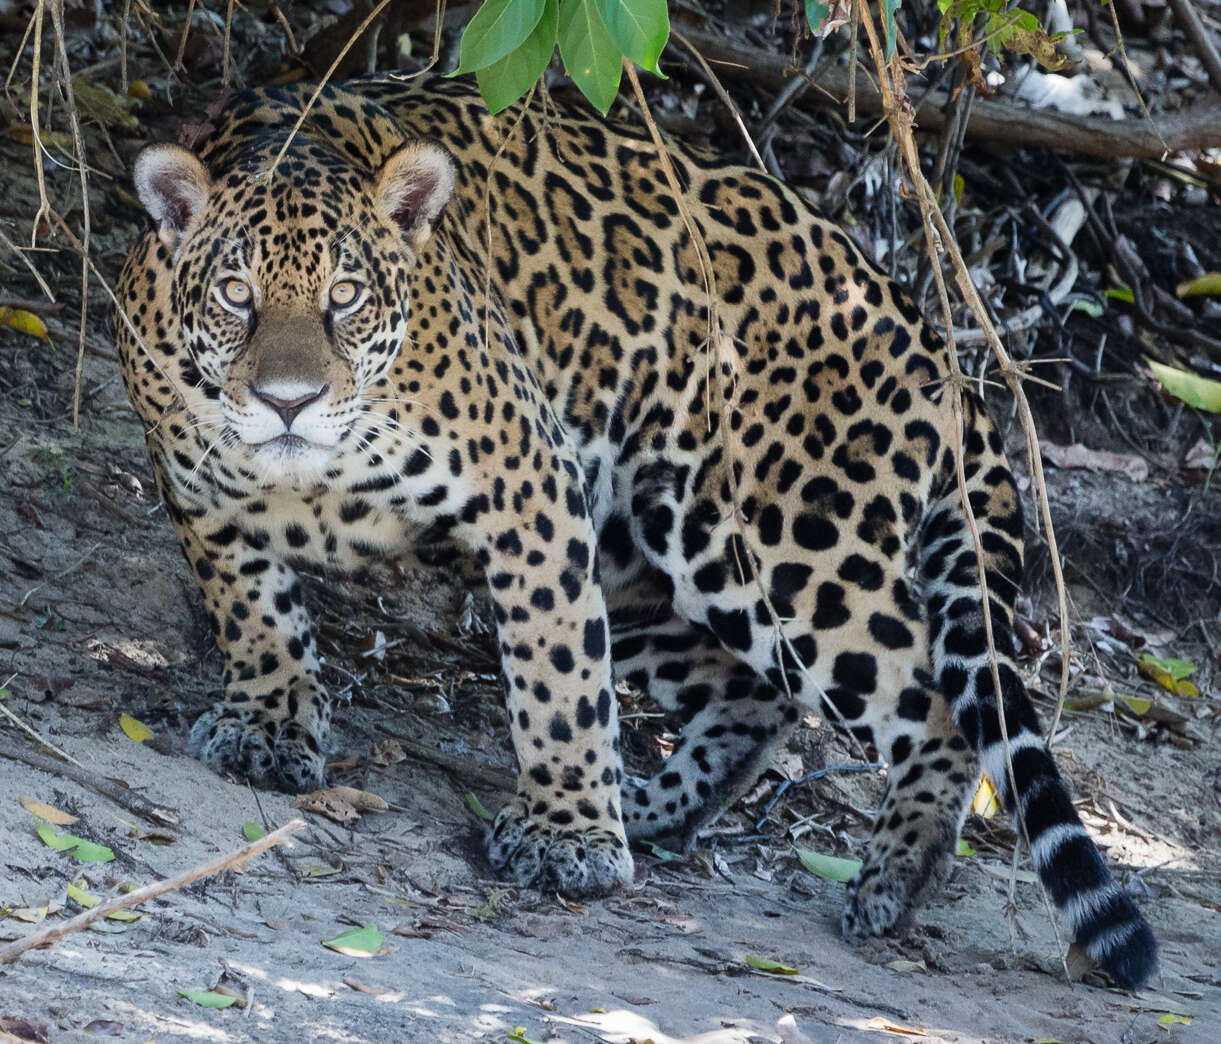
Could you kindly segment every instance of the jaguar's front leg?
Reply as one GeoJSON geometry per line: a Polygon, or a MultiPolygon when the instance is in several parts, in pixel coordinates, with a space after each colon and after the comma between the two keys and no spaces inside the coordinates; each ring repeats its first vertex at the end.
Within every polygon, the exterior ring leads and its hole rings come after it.
{"type": "Polygon", "coordinates": [[[191,753],[218,772],[231,771],[259,783],[299,793],[321,786],[324,781],[324,755],[329,737],[331,705],[319,679],[315,645],[299,582],[291,568],[268,547],[268,535],[256,529],[243,529],[233,522],[216,522],[203,515],[192,517],[176,509],[171,511],[186,558],[203,592],[210,622],[225,660],[224,697],[196,721],[190,733],[191,753]]]}
{"type": "Polygon", "coordinates": [[[497,618],[509,716],[519,767],[518,794],[494,820],[488,840],[489,859],[496,870],[512,881],[575,895],[599,895],[631,880],[633,864],[624,833],[620,808],[621,762],[604,598],[596,577],[594,532],[575,470],[563,465],[522,485],[533,492],[520,512],[497,511],[486,498],[474,498],[464,514],[477,513],[471,542],[485,564],[497,618]]]}

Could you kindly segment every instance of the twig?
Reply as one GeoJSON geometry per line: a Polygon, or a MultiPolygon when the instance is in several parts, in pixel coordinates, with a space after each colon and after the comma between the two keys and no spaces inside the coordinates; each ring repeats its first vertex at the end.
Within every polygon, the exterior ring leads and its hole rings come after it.
{"type": "Polygon", "coordinates": [[[1207,73],[1215,90],[1221,93],[1221,58],[1209,35],[1194,8],[1193,0],[1167,0],[1180,27],[1189,39],[1207,73]]]}
{"type": "MultiPolygon", "coordinates": [[[[670,155],[647,103],[633,63],[625,58],[622,66],[631,85],[673,199],[695,250],[707,299],[708,324],[707,345],[708,365],[707,388],[709,423],[711,431],[714,378],[720,390],[720,430],[724,440],[730,431],[731,397],[734,388],[733,363],[726,349],[733,341],[722,329],[719,314],[720,300],[716,286],[715,272],[706,242],[689,208],[670,155]]],[[[738,485],[732,465],[726,465],[725,478],[729,485],[735,531],[750,561],[756,589],[772,622],[776,650],[786,649],[812,688],[857,749],[862,762],[869,761],[860,739],[849,727],[842,713],[815,678],[783,629],[781,616],[776,612],[769,592],[762,580],[761,557],[754,549],[750,535],[745,528],[738,485]]],[[[782,669],[781,673],[787,698],[793,699],[788,672],[782,669]]],[[[745,584],[745,572],[738,561],[738,574],[745,584]]],[[[726,460],[732,460],[732,454],[726,445],[726,460]]],[[[783,656],[776,659],[783,665],[783,656]]]]}
{"type": "Polygon", "coordinates": [[[181,825],[181,817],[176,811],[150,803],[135,791],[93,773],[40,737],[35,736],[39,742],[67,758],[67,762],[61,762],[38,753],[10,745],[0,740],[0,756],[21,762],[39,771],[69,779],[92,792],[110,800],[143,819],[160,826],[176,827],[181,825]]]}
{"type": "Polygon", "coordinates": [[[695,58],[706,78],[722,102],[730,112],[738,126],[748,149],[761,171],[767,172],[767,168],[736,106],[707,62],[695,46],[681,33],[676,29],[672,29],[672,33],[691,53],[695,58]]]}
{"type": "Polygon", "coordinates": [[[859,43],[860,5],[866,0],[851,0],[851,13],[849,43],[849,55],[847,113],[847,121],[850,125],[856,123],[857,117],[856,94],[856,76],[858,63],[859,43]]]}
{"type": "Polygon", "coordinates": [[[82,217],[81,306],[78,331],[78,349],[75,369],[72,419],[74,431],[79,427],[79,412],[84,358],[86,345],[90,265],[88,259],[91,235],[91,209],[88,190],[88,167],[76,104],[66,45],[66,33],[62,1],[51,4],[52,17],[58,55],[62,89],[65,96],[80,180],[82,217]]]}
{"type": "MultiPolygon", "coordinates": [[[[913,131],[913,111],[906,99],[897,62],[889,68],[896,82],[889,80],[878,33],[868,6],[862,5],[862,16],[884,100],[884,110],[905,161],[920,209],[947,334],[948,385],[958,447],[964,445],[962,390],[966,381],[957,360],[949,301],[940,262],[938,246],[946,252],[954,270],[956,282],[977,322],[988,335],[988,344],[999,363],[1002,374],[1016,400],[1030,460],[1032,475],[1043,515],[1051,562],[1056,581],[1062,625],[1060,704],[1066,699],[1069,677],[1069,646],[1067,601],[1033,418],[1021,382],[1022,374],[1001,344],[945,218],[923,173],[913,131]]],[[[1027,848],[1031,849],[1029,832],[1016,783],[994,636],[990,597],[982,539],[968,493],[963,452],[955,454],[957,485],[977,562],[977,570],[987,651],[1005,757],[1009,793],[1027,848]]],[[[1065,951],[1046,887],[1039,877],[1040,890],[1061,954],[1065,951]]],[[[1070,974],[1062,956],[1066,977],[1070,974]]]]}
{"type": "Polygon", "coordinates": [[[30,272],[40,288],[51,302],[55,303],[55,296],[49,285],[26,255],[24,249],[19,247],[9,239],[2,229],[0,229],[0,243],[2,243],[15,253],[30,272]]]}
{"type": "Polygon", "coordinates": [[[220,856],[175,876],[150,884],[124,895],[117,896],[105,901],[62,924],[52,925],[14,942],[0,950],[0,964],[10,963],[29,949],[46,946],[115,912],[137,906],[167,893],[179,890],[194,882],[239,865],[256,855],[282,842],[307,824],[297,817],[277,830],[228,855],[220,856]]]}
{"type": "Polygon", "coordinates": [[[43,218],[49,215],[51,209],[46,189],[45,172],[43,166],[41,132],[39,115],[40,69],[43,22],[47,0],[39,0],[34,16],[34,34],[29,111],[32,134],[32,142],[36,180],[40,200],[39,207],[31,224],[30,246],[34,248],[37,244],[38,228],[43,218]]]}
{"type": "Polygon", "coordinates": [[[466,758],[447,754],[417,740],[379,725],[378,729],[398,742],[408,756],[437,766],[457,777],[471,780],[492,790],[512,793],[516,788],[516,775],[509,770],[483,765],[466,758]]]}
{"type": "Polygon", "coordinates": [[[1145,120],[1153,131],[1158,137],[1167,153],[1171,150],[1159,133],[1142,94],[1131,62],[1128,57],[1126,46],[1114,4],[1109,4],[1108,8],[1117,42],[1117,48],[1123,60],[1123,68],[1131,88],[1135,95],[1145,120]]]}
{"type": "Polygon", "coordinates": [[[9,308],[44,314],[56,314],[62,310],[63,306],[61,302],[49,302],[41,300],[0,295],[0,308],[9,308]]]}
{"type": "MultiPolygon", "coordinates": [[[[45,738],[8,708],[4,701],[0,698],[0,712],[32,738],[53,751],[68,762],[83,770],[82,765],[65,752],[45,738]]],[[[0,683],[0,690],[4,690],[18,674],[14,673],[2,683],[0,683]]]]}
{"type": "Polygon", "coordinates": [[[810,56],[800,73],[789,78],[780,90],[768,111],[758,126],[757,133],[761,136],[775,122],[786,106],[812,83],[811,78],[821,58],[825,41],[820,37],[814,43],[810,56]]]}
{"type": "Polygon", "coordinates": [[[102,545],[98,541],[85,554],[74,563],[68,567],[27,590],[16,606],[19,610],[24,607],[31,596],[48,585],[69,575],[85,564],[102,545]]]}
{"type": "MultiPolygon", "coordinates": [[[[1097,117],[1076,117],[1045,110],[1030,110],[1010,102],[978,98],[973,102],[965,133],[973,139],[1017,146],[1051,148],[1077,154],[1111,158],[1129,157],[1160,160],[1165,153],[1221,147],[1221,125],[1214,102],[1203,103],[1181,114],[1157,114],[1158,133],[1152,132],[1145,118],[1117,120],[1097,117]]],[[[726,80],[746,80],[765,89],[780,91],[791,77],[787,59],[764,49],[746,46],[697,27],[684,27],[684,33],[726,80]]],[[[818,71],[818,86],[826,90],[808,91],[792,103],[809,108],[841,104],[848,91],[848,70],[837,67],[818,71]]],[[[947,92],[938,90],[913,103],[920,130],[939,130],[946,123],[947,92]]],[[[872,83],[859,83],[855,92],[858,112],[877,114],[884,112],[882,96],[872,83]]]]}
{"type": "Polygon", "coordinates": [[[187,9],[177,51],[172,68],[175,74],[180,74],[185,71],[183,62],[194,11],[196,0],[188,0],[187,9]]]}
{"type": "Polygon", "coordinates": [[[266,171],[260,172],[252,177],[259,180],[270,177],[274,174],[279,162],[287,152],[300,129],[309,115],[317,99],[328,83],[344,57],[368,27],[392,0],[381,0],[348,40],[317,85],[301,112],[300,116],[290,131],[284,143],[266,171]]]}
{"type": "Polygon", "coordinates": [[[228,0],[224,26],[223,41],[222,82],[222,89],[230,87],[231,57],[231,43],[232,25],[235,0],[228,0]]]}

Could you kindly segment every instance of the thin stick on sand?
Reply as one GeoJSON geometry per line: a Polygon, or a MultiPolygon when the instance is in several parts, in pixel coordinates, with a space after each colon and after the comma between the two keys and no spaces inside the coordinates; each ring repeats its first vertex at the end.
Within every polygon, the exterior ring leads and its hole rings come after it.
{"type": "Polygon", "coordinates": [[[29,949],[45,946],[65,936],[81,929],[115,911],[134,907],[166,893],[178,890],[196,881],[233,867],[283,841],[306,825],[304,820],[296,818],[264,837],[241,848],[233,853],[215,858],[171,878],[150,884],[129,893],[107,900],[64,923],[50,926],[14,942],[0,949],[0,964],[10,963],[29,949]]]}

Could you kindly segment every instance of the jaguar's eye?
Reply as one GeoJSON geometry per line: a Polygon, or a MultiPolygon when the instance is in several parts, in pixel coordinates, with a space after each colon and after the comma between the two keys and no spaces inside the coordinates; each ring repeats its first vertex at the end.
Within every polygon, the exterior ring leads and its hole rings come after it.
{"type": "Polygon", "coordinates": [[[236,278],[229,278],[222,282],[220,288],[221,294],[226,302],[236,308],[248,308],[253,300],[253,291],[250,285],[244,280],[236,278]]]}
{"type": "Polygon", "coordinates": [[[342,280],[334,283],[330,289],[330,301],[333,306],[341,308],[347,307],[354,303],[358,296],[361,288],[360,284],[353,280],[342,280]]]}

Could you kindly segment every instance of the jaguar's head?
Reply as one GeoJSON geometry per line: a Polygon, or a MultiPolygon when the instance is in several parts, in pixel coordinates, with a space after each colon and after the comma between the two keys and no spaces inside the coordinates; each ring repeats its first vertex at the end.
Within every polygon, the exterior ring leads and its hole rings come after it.
{"type": "Polygon", "coordinates": [[[211,172],[193,152],[175,145],[155,145],[141,152],[133,170],[136,188],[173,262],[172,303],[181,344],[189,359],[183,396],[210,444],[245,457],[246,468],[270,482],[318,481],[374,400],[371,389],[386,376],[406,337],[410,305],[408,281],[417,256],[454,187],[454,166],[445,151],[429,143],[411,142],[390,154],[376,171],[362,170],[344,155],[308,138],[295,141],[269,174],[283,137],[272,135],[225,169],[211,172]]]}

